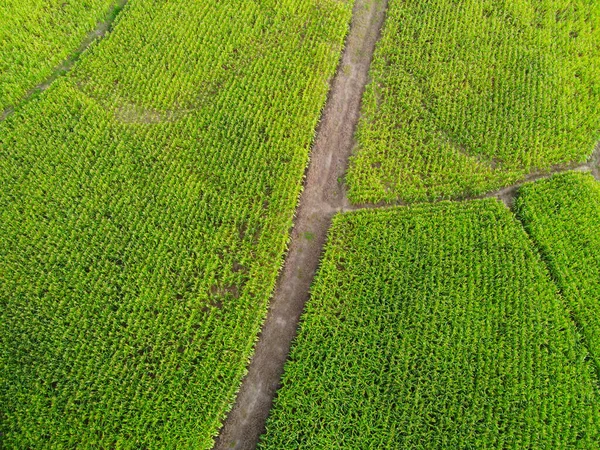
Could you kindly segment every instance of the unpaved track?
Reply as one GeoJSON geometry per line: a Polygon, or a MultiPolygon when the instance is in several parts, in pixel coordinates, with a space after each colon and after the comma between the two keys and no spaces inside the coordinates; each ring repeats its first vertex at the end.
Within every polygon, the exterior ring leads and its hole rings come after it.
{"type": "Polygon", "coordinates": [[[597,180],[600,181],[600,142],[599,142],[596,147],[595,151],[590,160],[590,164],[592,173],[597,180]]]}
{"type": "Polygon", "coordinates": [[[254,449],[261,435],[279,383],[292,341],[295,336],[299,319],[309,295],[309,290],[318,266],[329,226],[334,213],[350,208],[341,182],[354,146],[354,132],[359,118],[361,98],[368,78],[368,72],[373,53],[385,15],[387,0],[356,0],[351,25],[343,55],[331,88],[311,154],[311,159],[292,232],[290,247],[271,302],[269,311],[248,370],[233,408],[227,418],[213,449],[254,449]]]}
{"type": "Polygon", "coordinates": [[[509,209],[513,209],[515,198],[519,189],[523,184],[551,177],[553,175],[570,171],[576,171],[580,172],[591,173],[594,177],[600,181],[599,173],[600,167],[600,143],[598,143],[594,151],[586,163],[575,165],[566,165],[553,167],[549,171],[533,173],[528,175],[518,182],[512,185],[506,187],[499,190],[490,192],[482,196],[475,198],[487,198],[494,197],[504,202],[509,209]]]}
{"type": "MultiPolygon", "coordinates": [[[[496,198],[504,202],[506,206],[512,209],[516,195],[520,187],[527,183],[548,178],[556,174],[572,171],[591,173],[600,182],[600,143],[598,143],[594,151],[586,163],[578,164],[568,164],[555,166],[545,171],[533,172],[525,176],[517,182],[506,187],[477,196],[469,196],[452,198],[451,201],[459,201],[480,199],[487,198],[496,198]]],[[[359,204],[346,204],[343,210],[378,209],[387,208],[406,205],[406,203],[400,202],[383,202],[371,204],[367,203],[359,204]]],[[[432,203],[448,199],[429,201],[432,203]]]]}
{"type": "Polygon", "coordinates": [[[19,101],[17,105],[10,106],[0,113],[0,122],[4,120],[14,113],[14,108],[28,101],[35,94],[46,90],[56,79],[70,70],[78,60],[81,54],[97,39],[101,39],[112,27],[114,22],[129,0],[117,0],[111,5],[110,10],[106,13],[109,19],[98,23],[94,29],[88,33],[79,46],[70,56],[52,71],[51,75],[42,82],[27,92],[23,98],[19,101]]]}

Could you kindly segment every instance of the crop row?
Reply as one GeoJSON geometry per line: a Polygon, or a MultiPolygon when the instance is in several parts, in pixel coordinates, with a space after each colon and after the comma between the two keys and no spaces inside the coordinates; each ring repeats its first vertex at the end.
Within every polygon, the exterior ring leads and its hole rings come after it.
{"type": "Polygon", "coordinates": [[[0,293],[0,432],[6,448],[210,448],[243,376],[280,267],[313,135],[341,49],[351,15],[352,1],[297,0],[170,2],[130,1],[117,20],[112,32],[85,52],[71,71],[0,124],[0,293]]]}
{"type": "Polygon", "coordinates": [[[532,171],[545,170],[554,165],[585,161],[599,138],[600,100],[600,2],[589,0],[504,0],[390,0],[384,29],[370,70],[371,82],[367,87],[363,101],[362,116],[357,133],[358,149],[351,162],[347,178],[350,199],[355,203],[403,200],[407,202],[478,195],[512,183],[532,171]]]}
{"type": "Polygon", "coordinates": [[[595,448],[600,441],[597,380],[586,350],[547,271],[520,224],[500,202],[492,199],[462,203],[442,203],[390,209],[362,211],[335,216],[325,254],[278,392],[260,447],[265,449],[336,448],[595,448]]]}

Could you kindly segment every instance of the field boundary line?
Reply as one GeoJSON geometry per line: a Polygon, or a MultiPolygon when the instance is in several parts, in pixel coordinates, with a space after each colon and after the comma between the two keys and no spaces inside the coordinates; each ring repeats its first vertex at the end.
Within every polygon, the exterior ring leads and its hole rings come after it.
{"type": "Polygon", "coordinates": [[[65,60],[52,70],[52,73],[43,81],[31,89],[16,103],[4,109],[0,115],[0,122],[2,122],[14,113],[16,109],[25,104],[36,95],[48,89],[55,80],[69,72],[84,53],[94,41],[102,39],[112,28],[115,21],[125,7],[129,0],[116,0],[110,7],[104,16],[105,18],[97,23],[96,27],[87,34],[76,50],[71,53],[65,60]]]}
{"type": "Polygon", "coordinates": [[[496,198],[504,203],[511,210],[518,190],[518,189],[525,184],[536,181],[549,178],[557,174],[574,171],[579,172],[590,173],[600,182],[600,141],[591,156],[585,163],[560,165],[554,166],[547,170],[530,173],[517,182],[499,189],[491,191],[481,195],[469,196],[462,196],[451,198],[445,198],[420,202],[413,202],[407,203],[399,201],[393,202],[382,202],[374,204],[366,203],[353,205],[348,203],[345,207],[343,211],[355,211],[365,209],[384,209],[418,203],[436,203],[442,201],[461,201],[474,200],[488,198],[496,198]]]}
{"type": "Polygon", "coordinates": [[[305,174],[303,190],[297,207],[288,250],[269,306],[269,310],[249,365],[248,372],[243,380],[234,405],[215,441],[214,449],[254,449],[259,442],[280,381],[305,303],[308,299],[313,278],[318,268],[333,214],[350,208],[342,181],[355,144],[354,134],[360,115],[362,96],[368,81],[369,70],[376,43],[379,39],[387,8],[387,0],[355,0],[351,22],[337,70],[333,78],[310,155],[310,161],[305,174]]]}

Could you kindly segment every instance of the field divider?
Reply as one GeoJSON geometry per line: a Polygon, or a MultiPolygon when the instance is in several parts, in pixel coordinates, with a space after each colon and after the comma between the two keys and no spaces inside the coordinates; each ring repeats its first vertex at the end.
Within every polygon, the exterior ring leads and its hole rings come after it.
{"type": "Polygon", "coordinates": [[[15,109],[26,103],[37,95],[49,88],[52,83],[61,76],[69,72],[82,55],[94,41],[101,39],[105,36],[107,32],[111,31],[114,23],[121,12],[125,7],[129,0],[116,0],[111,6],[105,15],[105,19],[99,22],[94,29],[87,34],[79,46],[69,57],[56,67],[46,79],[28,91],[25,95],[17,104],[7,107],[0,115],[0,122],[4,121],[15,112],[15,109]]]}
{"type": "Polygon", "coordinates": [[[368,73],[376,43],[379,38],[387,7],[387,0],[355,0],[352,19],[339,65],[331,86],[313,144],[309,165],[305,173],[304,186],[297,209],[287,253],[270,305],[267,317],[256,345],[253,357],[234,404],[215,442],[214,449],[252,449],[256,447],[262,433],[287,360],[291,344],[296,335],[298,322],[310,293],[310,288],[319,264],[331,221],[335,213],[351,209],[343,181],[349,158],[355,146],[354,133],[359,120],[362,95],[368,80],[368,73]]]}
{"type": "MultiPolygon", "coordinates": [[[[594,151],[590,157],[586,162],[578,164],[570,164],[554,166],[547,170],[530,173],[517,182],[497,190],[491,191],[482,195],[464,196],[449,198],[441,198],[434,200],[422,202],[423,203],[434,203],[442,201],[462,201],[489,198],[496,198],[502,201],[511,210],[518,190],[524,184],[536,181],[549,178],[557,174],[573,171],[587,173],[591,173],[596,179],[600,181],[600,144],[599,142],[594,151]]],[[[359,204],[346,204],[344,210],[352,211],[364,209],[379,209],[390,208],[400,206],[405,206],[410,204],[400,201],[394,202],[383,202],[372,204],[367,203],[359,204]]]]}
{"type": "Polygon", "coordinates": [[[600,141],[597,145],[595,150],[590,160],[591,171],[593,176],[597,179],[596,180],[600,181],[600,141]]]}

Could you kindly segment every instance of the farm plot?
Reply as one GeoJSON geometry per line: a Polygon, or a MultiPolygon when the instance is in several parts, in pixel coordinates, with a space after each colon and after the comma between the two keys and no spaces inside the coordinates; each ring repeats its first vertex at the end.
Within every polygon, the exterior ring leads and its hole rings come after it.
{"type": "Polygon", "coordinates": [[[127,5],[110,35],[91,47],[69,73],[0,124],[0,411],[0,431],[4,447],[16,448],[208,448],[234,398],[263,319],[283,255],[314,132],[340,54],[352,10],[352,1],[304,0],[165,2],[138,0],[127,5]]]}
{"type": "Polygon", "coordinates": [[[267,449],[300,448],[594,448],[600,441],[597,382],[586,352],[543,265],[535,253],[526,234],[512,214],[494,199],[464,203],[445,203],[375,211],[369,210],[335,216],[326,251],[295,343],[260,448],[267,449]]]}
{"type": "Polygon", "coordinates": [[[351,162],[347,177],[350,199],[356,203],[400,200],[405,202],[476,195],[513,183],[532,171],[545,170],[554,165],[584,162],[600,137],[600,46],[600,2],[589,0],[460,0],[390,0],[387,19],[371,70],[371,81],[363,98],[362,117],[357,133],[358,149],[351,162]]]}
{"type": "Polygon", "coordinates": [[[566,173],[541,181],[523,186],[520,190],[516,202],[517,213],[545,260],[576,322],[579,326],[600,373],[600,184],[587,174],[575,173],[566,173]]]}
{"type": "Polygon", "coordinates": [[[0,115],[8,106],[13,106],[23,98],[26,93],[51,75],[52,71],[74,52],[88,33],[93,30],[99,21],[107,19],[114,11],[116,6],[115,0],[40,0],[3,0],[0,4],[0,115]]]}

